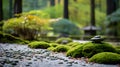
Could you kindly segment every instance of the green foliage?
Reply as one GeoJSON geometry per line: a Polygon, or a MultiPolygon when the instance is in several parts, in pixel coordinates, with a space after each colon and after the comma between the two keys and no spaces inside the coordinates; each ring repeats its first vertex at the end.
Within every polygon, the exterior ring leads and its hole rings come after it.
{"type": "Polygon", "coordinates": [[[50,18],[57,18],[62,17],[63,13],[63,7],[60,5],[56,5],[56,6],[45,8],[44,7],[43,12],[45,12],[49,14],[50,18]]]}
{"type": "Polygon", "coordinates": [[[46,19],[50,18],[48,13],[46,12],[41,11],[43,10],[32,10],[28,12],[24,12],[23,15],[32,15],[36,16],[40,18],[48,18],[46,19]]]}
{"type": "Polygon", "coordinates": [[[78,58],[83,57],[83,56],[82,52],[83,48],[84,45],[79,45],[75,47],[69,50],[68,50],[66,55],[69,56],[76,58],[78,58]]]}
{"type": "Polygon", "coordinates": [[[116,50],[111,44],[107,43],[99,43],[101,44],[97,43],[93,43],[89,42],[88,44],[87,42],[83,48],[82,52],[85,57],[91,57],[95,54],[102,52],[116,52],[116,50]]]}
{"type": "Polygon", "coordinates": [[[34,39],[35,39],[35,38],[38,34],[39,33],[40,34],[44,28],[46,24],[47,23],[48,23],[47,19],[40,19],[39,17],[31,15],[25,15],[27,16],[22,16],[18,18],[13,18],[8,20],[4,22],[3,29],[3,31],[10,34],[14,34],[17,35],[22,38],[31,40],[34,39]]]}
{"type": "Polygon", "coordinates": [[[49,43],[42,41],[35,41],[30,43],[27,45],[31,48],[39,49],[37,48],[46,49],[49,47],[50,47],[49,43]]]}
{"type": "Polygon", "coordinates": [[[55,47],[54,51],[57,52],[67,52],[69,50],[69,46],[63,45],[57,45],[59,46],[55,47]]]}
{"type": "Polygon", "coordinates": [[[120,62],[120,55],[115,53],[107,52],[101,52],[103,53],[99,53],[95,55],[89,59],[90,62],[94,62],[104,64],[119,64],[120,62]]]}
{"type": "Polygon", "coordinates": [[[61,37],[63,38],[59,38],[54,42],[61,44],[66,44],[72,42],[72,39],[71,38],[67,38],[61,37]]]}
{"type": "Polygon", "coordinates": [[[120,20],[120,9],[118,9],[118,10],[114,12],[110,15],[108,15],[105,23],[108,28],[106,32],[108,34],[113,35],[120,36],[119,27],[120,29],[120,22],[119,24],[120,20]]]}
{"type": "Polygon", "coordinates": [[[75,47],[79,45],[81,45],[81,43],[77,42],[71,42],[67,44],[67,45],[71,47],[75,47]]]}
{"type": "Polygon", "coordinates": [[[70,21],[66,19],[61,19],[56,22],[51,23],[51,27],[52,27],[54,32],[57,33],[65,34],[70,35],[79,35],[80,34],[80,30],[79,27],[78,27],[73,23],[70,21]]]}

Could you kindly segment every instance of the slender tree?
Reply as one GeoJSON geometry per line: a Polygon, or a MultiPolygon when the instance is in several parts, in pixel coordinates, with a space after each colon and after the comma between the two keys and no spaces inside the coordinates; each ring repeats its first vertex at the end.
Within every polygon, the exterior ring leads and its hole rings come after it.
{"type": "Polygon", "coordinates": [[[116,3],[118,2],[115,2],[119,0],[106,0],[107,2],[106,1],[107,5],[107,15],[108,15],[114,12],[117,8],[117,4],[116,3]]]}
{"type": "Polygon", "coordinates": [[[14,14],[18,14],[22,13],[22,0],[15,0],[14,3],[14,14]]]}
{"type": "Polygon", "coordinates": [[[50,6],[55,6],[55,0],[50,0],[50,6]]]}
{"type": "Polygon", "coordinates": [[[68,0],[64,0],[64,16],[63,14],[64,18],[69,19],[69,15],[68,4],[68,0]]]}
{"type": "Polygon", "coordinates": [[[9,13],[10,19],[12,16],[12,4],[13,0],[9,0],[9,13]]]}
{"type": "Polygon", "coordinates": [[[90,4],[91,2],[91,25],[94,26],[95,26],[95,0],[91,0],[90,4]]]}
{"type": "Polygon", "coordinates": [[[4,20],[3,19],[3,11],[2,6],[3,8],[2,4],[2,0],[0,0],[0,21],[4,20]]]}

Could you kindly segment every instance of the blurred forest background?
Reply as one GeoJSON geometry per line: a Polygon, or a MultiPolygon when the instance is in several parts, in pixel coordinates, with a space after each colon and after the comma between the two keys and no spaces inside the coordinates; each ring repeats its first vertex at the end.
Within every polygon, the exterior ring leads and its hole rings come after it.
{"type": "MultiPolygon", "coordinates": [[[[95,21],[94,19],[96,29],[97,31],[97,35],[110,35],[114,37],[120,37],[120,30],[119,32],[120,24],[120,8],[119,10],[120,5],[120,1],[118,0],[94,0],[96,2],[93,2],[95,9],[94,8],[95,13],[93,17],[92,15],[91,17],[91,2],[92,0],[68,0],[68,6],[69,18],[65,19],[63,19],[64,17],[64,9],[65,1],[63,0],[21,0],[23,1],[19,0],[23,3],[22,4],[22,11],[19,13],[23,15],[19,18],[19,20],[15,21],[17,23],[19,21],[19,22],[23,22],[23,23],[27,21],[34,22],[32,21],[36,22],[39,21],[41,26],[41,27],[28,24],[24,25],[24,29],[25,31],[25,26],[29,26],[28,28],[33,29],[34,31],[39,29],[41,33],[40,36],[57,36],[59,32],[60,34],[61,32],[67,34],[68,34],[75,37],[83,36],[85,34],[84,31],[86,28],[84,27],[90,26],[92,21],[91,20],[92,17],[94,18],[95,17],[95,21]],[[69,28],[67,29],[61,26],[66,24],[63,23],[59,24],[52,23],[56,21],[61,22],[65,22],[68,24],[65,25],[69,28]],[[37,21],[32,20],[32,19],[37,18],[37,21]],[[27,20],[25,19],[26,17],[31,20],[27,20]],[[62,19],[61,21],[57,21],[60,19],[62,19]],[[59,26],[59,25],[61,25],[60,29],[59,26]],[[70,22],[69,24],[66,22],[70,22]],[[34,28],[37,27],[39,28],[34,28]],[[72,28],[74,27],[75,29],[72,28]],[[62,28],[62,32],[61,30],[62,28]],[[111,9],[112,8],[114,9],[111,9]],[[69,27],[70,26],[72,27],[69,27]],[[67,30],[64,30],[65,29],[67,30]]],[[[3,19],[5,20],[0,23],[4,22],[4,25],[3,24],[2,30],[6,32],[7,33],[13,34],[13,32],[16,33],[14,29],[14,31],[11,30],[13,25],[12,24],[13,21],[17,19],[13,18],[15,15],[15,9],[14,11],[15,5],[15,1],[17,0],[4,0],[2,1],[3,13],[3,19]],[[5,22],[11,22],[10,24],[6,23],[5,22]],[[11,18],[13,19],[10,19],[11,18]]],[[[27,33],[24,33],[24,35],[22,35],[22,33],[18,32],[18,30],[16,27],[17,30],[17,33],[21,34],[21,35],[18,36],[24,36],[25,37],[27,33]]],[[[26,31],[28,31],[28,30],[26,27],[26,31]]],[[[17,8],[20,9],[21,9],[21,8],[17,8]]],[[[13,24],[15,25],[14,22],[13,24]]],[[[16,25],[17,28],[17,24],[16,25]]]]}

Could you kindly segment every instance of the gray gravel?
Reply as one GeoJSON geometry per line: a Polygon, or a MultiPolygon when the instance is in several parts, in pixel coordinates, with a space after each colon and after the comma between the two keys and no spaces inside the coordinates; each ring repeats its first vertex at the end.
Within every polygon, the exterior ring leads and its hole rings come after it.
{"type": "Polygon", "coordinates": [[[93,63],[86,63],[83,58],[83,61],[82,59],[80,60],[70,59],[70,58],[65,56],[64,54],[60,53],[54,53],[45,49],[31,49],[27,47],[29,46],[25,45],[11,44],[6,43],[4,44],[0,43],[0,67],[120,67],[117,65],[109,65],[93,63]]]}

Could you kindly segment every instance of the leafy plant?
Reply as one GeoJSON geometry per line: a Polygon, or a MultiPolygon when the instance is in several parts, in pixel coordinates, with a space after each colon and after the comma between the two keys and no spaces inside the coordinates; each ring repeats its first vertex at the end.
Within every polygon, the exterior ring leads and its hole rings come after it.
{"type": "Polygon", "coordinates": [[[47,21],[48,23],[47,19],[40,19],[39,17],[31,15],[25,15],[27,16],[22,16],[18,18],[13,18],[6,21],[5,22],[3,26],[3,31],[10,34],[14,34],[17,35],[22,38],[31,40],[34,39],[35,39],[35,37],[39,34],[41,34],[43,30],[46,25],[47,21]]]}
{"type": "Polygon", "coordinates": [[[94,62],[104,64],[119,64],[120,62],[120,55],[115,53],[107,52],[104,52],[96,54],[88,60],[91,62],[94,62]]]}
{"type": "Polygon", "coordinates": [[[79,35],[80,34],[80,30],[79,27],[70,21],[66,19],[61,19],[56,22],[51,23],[51,27],[53,28],[54,33],[59,33],[63,34],[64,37],[65,33],[67,35],[79,35]]]}
{"type": "Polygon", "coordinates": [[[37,48],[46,49],[49,47],[50,47],[49,43],[42,41],[35,41],[30,43],[27,45],[31,48],[39,49],[37,48]]]}
{"type": "Polygon", "coordinates": [[[119,24],[120,20],[120,9],[118,9],[118,10],[114,12],[110,15],[108,15],[105,23],[108,28],[106,32],[107,34],[115,36],[120,36],[119,27],[120,29],[120,22],[119,24]]]}

